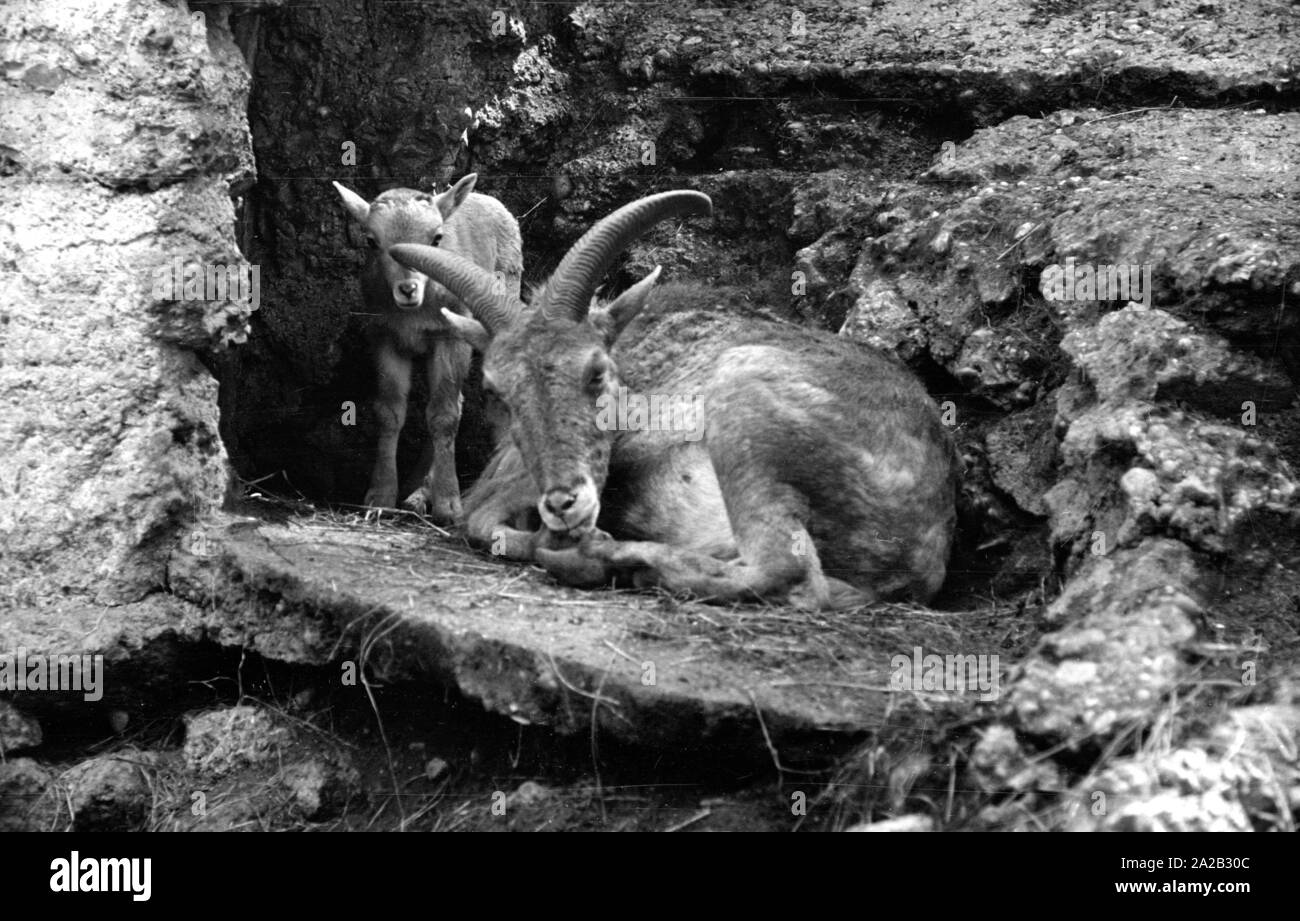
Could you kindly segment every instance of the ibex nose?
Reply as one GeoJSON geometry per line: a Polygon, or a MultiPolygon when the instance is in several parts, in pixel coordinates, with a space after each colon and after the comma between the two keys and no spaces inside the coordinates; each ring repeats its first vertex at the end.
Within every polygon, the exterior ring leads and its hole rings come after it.
{"type": "Polygon", "coordinates": [[[544,502],[546,510],[552,514],[562,519],[567,512],[573,507],[577,500],[576,493],[563,489],[552,489],[545,495],[544,502]]]}
{"type": "Polygon", "coordinates": [[[403,281],[398,284],[398,290],[405,297],[409,298],[414,296],[418,289],[417,283],[413,281],[403,281]]]}

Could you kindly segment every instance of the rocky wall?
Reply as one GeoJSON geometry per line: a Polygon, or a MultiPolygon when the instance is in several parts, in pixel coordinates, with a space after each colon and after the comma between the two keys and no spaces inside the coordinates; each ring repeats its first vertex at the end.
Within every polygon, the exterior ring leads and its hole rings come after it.
{"type": "Polygon", "coordinates": [[[107,602],[134,600],[165,587],[165,561],[185,524],[222,501],[227,479],[226,455],[217,433],[217,384],[200,357],[244,340],[255,299],[250,286],[235,297],[206,286],[208,266],[226,277],[253,280],[235,240],[233,199],[251,184],[254,168],[245,110],[250,79],[223,8],[136,0],[73,0],[54,4],[6,4],[0,12],[5,70],[0,99],[0,406],[0,604],[24,608],[84,596],[107,602]],[[203,285],[186,271],[204,266],[203,285]]]}

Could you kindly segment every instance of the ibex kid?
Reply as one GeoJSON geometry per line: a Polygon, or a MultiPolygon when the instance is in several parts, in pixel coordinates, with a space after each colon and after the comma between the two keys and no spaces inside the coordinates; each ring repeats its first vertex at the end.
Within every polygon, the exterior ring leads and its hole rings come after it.
{"type": "Polygon", "coordinates": [[[461,414],[462,389],[471,361],[471,347],[453,335],[442,309],[467,316],[465,305],[421,271],[400,264],[388,254],[392,245],[413,244],[436,247],[470,262],[490,276],[499,296],[518,299],[522,268],[522,245],[517,221],[495,198],[473,192],[477,174],[468,174],[444,193],[436,195],[405,188],[387,190],[370,202],[338,183],[334,183],[346,209],[364,231],[369,252],[360,280],[365,312],[376,315],[375,360],[378,378],[374,407],[379,425],[378,450],[364,504],[374,508],[389,508],[401,504],[445,524],[460,519],[462,512],[455,462],[455,442],[461,414]],[[408,496],[400,496],[396,456],[399,436],[406,419],[412,369],[423,364],[428,381],[427,438],[416,470],[423,483],[408,496]]]}

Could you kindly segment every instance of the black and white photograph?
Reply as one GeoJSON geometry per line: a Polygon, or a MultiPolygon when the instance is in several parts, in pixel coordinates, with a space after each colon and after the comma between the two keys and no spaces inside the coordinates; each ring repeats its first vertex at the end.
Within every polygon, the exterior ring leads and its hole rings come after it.
{"type": "MultiPolygon", "coordinates": [[[[992,832],[1295,832],[1300,814],[1300,4],[1292,0],[226,0],[0,0],[0,832],[60,832],[31,889],[149,899],[149,865],[90,848],[88,832],[898,832],[992,832]]],[[[1253,865],[1228,835],[1194,851],[1130,837],[1087,878],[1098,891],[1247,894],[1253,865]]]]}

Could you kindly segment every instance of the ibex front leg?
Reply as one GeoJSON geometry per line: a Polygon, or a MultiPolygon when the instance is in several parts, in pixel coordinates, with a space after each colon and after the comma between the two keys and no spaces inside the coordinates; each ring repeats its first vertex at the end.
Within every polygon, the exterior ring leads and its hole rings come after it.
{"type": "Polygon", "coordinates": [[[535,557],[556,577],[575,586],[606,584],[619,573],[630,575],[634,586],[656,586],[716,603],[788,598],[800,606],[821,609],[845,608],[872,601],[872,595],[823,573],[816,548],[803,523],[802,501],[784,484],[770,484],[770,488],[750,495],[758,499],[733,518],[740,555],[736,560],[721,560],[687,548],[656,542],[601,539],[602,535],[592,535],[573,548],[552,549],[538,545],[535,557]]]}
{"type": "Polygon", "coordinates": [[[374,508],[392,508],[396,505],[398,486],[397,464],[396,460],[398,439],[405,420],[409,394],[412,365],[411,359],[397,351],[389,341],[379,342],[376,353],[376,365],[378,373],[378,386],[374,404],[379,430],[378,449],[369,487],[364,500],[365,505],[374,508]]]}
{"type": "Polygon", "coordinates": [[[493,555],[512,560],[533,561],[538,538],[537,526],[529,527],[529,517],[536,517],[536,491],[532,480],[524,466],[516,446],[507,439],[494,454],[479,480],[466,496],[466,535],[470,542],[489,549],[493,555]]]}
{"type": "Polygon", "coordinates": [[[584,539],[578,547],[553,550],[539,546],[536,557],[552,574],[571,584],[591,584],[608,580],[617,573],[629,575],[636,586],[658,586],[676,593],[686,593],[706,601],[727,603],[768,598],[781,599],[793,585],[806,578],[822,578],[814,557],[800,556],[801,542],[807,540],[808,553],[816,554],[795,511],[779,504],[761,509],[760,516],[742,525],[737,535],[740,558],[726,561],[683,547],[657,542],[602,539],[597,535],[584,539]]]}
{"type": "Polygon", "coordinates": [[[456,467],[455,448],[462,407],[462,388],[470,366],[472,351],[469,345],[458,340],[448,339],[437,343],[427,365],[429,396],[426,412],[428,445],[424,454],[433,460],[424,474],[422,486],[405,501],[406,506],[427,514],[440,524],[455,524],[463,517],[456,467]]]}

